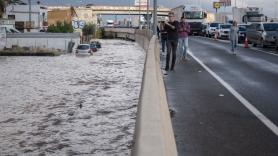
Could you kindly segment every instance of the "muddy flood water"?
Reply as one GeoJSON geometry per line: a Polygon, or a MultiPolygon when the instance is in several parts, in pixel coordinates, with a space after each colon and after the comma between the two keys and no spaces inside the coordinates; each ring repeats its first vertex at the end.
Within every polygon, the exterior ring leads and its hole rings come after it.
{"type": "Polygon", "coordinates": [[[89,155],[105,156],[108,155],[130,155],[133,139],[138,102],[145,58],[145,53],[136,43],[132,42],[117,40],[101,40],[103,48],[92,56],[86,57],[80,57],[70,54],[54,57],[0,57],[0,156],[58,156],[89,155]]]}

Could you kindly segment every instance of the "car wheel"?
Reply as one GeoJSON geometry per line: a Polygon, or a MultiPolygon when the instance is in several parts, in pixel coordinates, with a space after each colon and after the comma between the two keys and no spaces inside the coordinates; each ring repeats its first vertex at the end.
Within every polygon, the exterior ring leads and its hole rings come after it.
{"type": "Polygon", "coordinates": [[[253,42],[252,45],[254,47],[258,46],[257,45],[257,44],[253,42]]]}
{"type": "Polygon", "coordinates": [[[261,39],[261,45],[263,48],[267,48],[267,46],[265,44],[263,39],[261,39]]]}

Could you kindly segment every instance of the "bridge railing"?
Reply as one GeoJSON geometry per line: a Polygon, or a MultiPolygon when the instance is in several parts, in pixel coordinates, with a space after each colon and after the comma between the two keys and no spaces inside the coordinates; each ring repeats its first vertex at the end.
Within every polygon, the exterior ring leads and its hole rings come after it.
{"type": "MultiPolygon", "coordinates": [[[[137,114],[136,126],[135,131],[135,143],[134,147],[132,151],[132,156],[177,156],[177,152],[175,140],[170,116],[162,73],[160,67],[160,48],[158,39],[154,36],[153,36],[151,31],[143,30],[132,30],[134,32],[133,36],[138,44],[144,48],[146,52],[146,56],[144,72],[139,102],[137,114]]],[[[131,29],[126,32],[130,35],[131,29]]],[[[123,33],[123,28],[119,33],[123,33]]]]}

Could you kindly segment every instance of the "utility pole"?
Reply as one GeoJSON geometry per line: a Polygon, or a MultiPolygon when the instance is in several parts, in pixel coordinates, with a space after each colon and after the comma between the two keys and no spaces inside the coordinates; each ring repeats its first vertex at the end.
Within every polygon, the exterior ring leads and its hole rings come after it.
{"type": "Polygon", "coordinates": [[[150,28],[150,21],[149,8],[149,0],[147,0],[147,26],[149,30],[150,28]]]}
{"type": "Polygon", "coordinates": [[[139,29],[141,29],[141,0],[139,0],[139,22],[138,20],[139,24],[139,29]]]}
{"type": "Polygon", "coordinates": [[[157,0],[154,0],[153,9],[154,7],[153,20],[153,32],[155,36],[157,33],[157,0]]]}
{"type": "Polygon", "coordinates": [[[29,6],[29,20],[28,31],[30,31],[31,27],[31,19],[32,21],[31,16],[31,0],[28,0],[29,6]]]}

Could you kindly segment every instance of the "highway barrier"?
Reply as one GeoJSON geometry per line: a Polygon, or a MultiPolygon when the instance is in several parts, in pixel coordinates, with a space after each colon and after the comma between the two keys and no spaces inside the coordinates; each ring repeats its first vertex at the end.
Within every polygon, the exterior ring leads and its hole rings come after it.
{"type": "MultiPolygon", "coordinates": [[[[160,68],[160,48],[158,39],[152,35],[152,32],[145,30],[126,30],[126,33],[133,38],[134,38],[137,43],[145,49],[146,53],[146,58],[143,78],[138,108],[134,140],[135,144],[132,150],[132,156],[177,156],[177,150],[170,115],[166,95],[162,72],[160,68]],[[134,34],[132,35],[131,31],[134,31],[134,34]]],[[[117,30],[108,29],[111,32],[116,32],[117,30]]],[[[124,28],[119,32],[122,36],[124,28]]]]}

